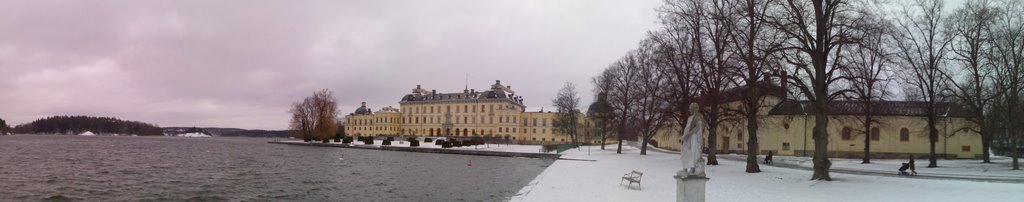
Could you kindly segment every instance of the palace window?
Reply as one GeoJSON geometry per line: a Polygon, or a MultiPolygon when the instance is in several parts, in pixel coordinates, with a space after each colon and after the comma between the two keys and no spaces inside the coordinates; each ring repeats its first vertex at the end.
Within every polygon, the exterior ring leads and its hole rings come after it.
{"type": "Polygon", "coordinates": [[[880,139],[880,132],[879,128],[875,127],[876,128],[872,128],[871,133],[870,139],[873,141],[879,141],[880,139]]]}
{"type": "Polygon", "coordinates": [[[852,139],[851,132],[852,132],[850,128],[849,127],[845,127],[842,129],[841,138],[843,140],[850,140],[852,139]]]}
{"type": "Polygon", "coordinates": [[[909,130],[906,128],[902,128],[900,131],[900,141],[909,141],[909,130]]]}
{"type": "Polygon", "coordinates": [[[963,145],[961,149],[963,152],[967,152],[971,151],[971,146],[969,145],[963,145]]]}
{"type": "Polygon", "coordinates": [[[786,151],[790,150],[790,143],[786,142],[783,142],[782,145],[784,151],[786,151]]]}

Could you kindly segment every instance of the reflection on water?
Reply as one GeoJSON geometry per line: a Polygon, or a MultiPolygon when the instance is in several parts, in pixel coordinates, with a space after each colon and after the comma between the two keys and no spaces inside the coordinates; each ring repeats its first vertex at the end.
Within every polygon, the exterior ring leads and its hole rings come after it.
{"type": "Polygon", "coordinates": [[[20,136],[0,136],[0,201],[73,200],[100,201],[232,200],[371,201],[494,201],[507,200],[543,170],[552,160],[436,154],[266,144],[270,139],[256,138],[109,137],[51,136],[20,136]],[[472,159],[472,167],[466,164],[472,159]]]}

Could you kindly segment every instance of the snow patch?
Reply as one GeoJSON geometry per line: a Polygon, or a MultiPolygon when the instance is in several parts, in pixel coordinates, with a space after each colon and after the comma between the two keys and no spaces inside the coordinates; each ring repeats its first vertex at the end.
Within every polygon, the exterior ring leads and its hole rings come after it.
{"type": "Polygon", "coordinates": [[[176,136],[183,137],[212,137],[212,136],[202,133],[196,132],[192,132],[194,133],[187,133],[179,134],[176,136]]]}
{"type": "Polygon", "coordinates": [[[95,134],[90,131],[85,131],[87,132],[84,132],[80,134],[77,135],[81,136],[96,136],[96,134],[95,134]]]}

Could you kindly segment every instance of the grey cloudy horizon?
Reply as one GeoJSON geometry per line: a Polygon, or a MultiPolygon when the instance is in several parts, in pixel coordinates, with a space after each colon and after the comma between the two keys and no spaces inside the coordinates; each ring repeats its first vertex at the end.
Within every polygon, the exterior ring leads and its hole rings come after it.
{"type": "Polygon", "coordinates": [[[443,1],[122,1],[49,1],[4,1],[0,7],[0,109],[0,116],[13,126],[52,115],[106,116],[170,126],[226,127],[279,130],[287,128],[289,105],[321,89],[331,89],[338,100],[341,115],[349,114],[365,100],[374,110],[388,106],[398,107],[398,100],[418,85],[443,92],[461,92],[466,85],[471,89],[483,90],[498,79],[524,97],[529,111],[548,110],[556,92],[566,81],[575,83],[586,107],[592,100],[590,78],[636,46],[649,30],[658,29],[656,9],[662,0],[626,1],[548,1],[544,0],[504,1],[447,0],[443,1]]]}

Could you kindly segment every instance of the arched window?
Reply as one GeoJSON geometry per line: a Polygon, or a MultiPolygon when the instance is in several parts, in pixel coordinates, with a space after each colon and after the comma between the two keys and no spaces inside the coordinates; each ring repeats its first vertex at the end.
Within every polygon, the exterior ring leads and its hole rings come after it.
{"type": "Polygon", "coordinates": [[[850,128],[849,127],[845,127],[842,129],[841,138],[843,140],[848,140],[852,139],[851,132],[852,132],[850,128]]]}
{"type": "Polygon", "coordinates": [[[879,128],[875,127],[876,128],[872,128],[871,133],[870,139],[873,141],[879,141],[880,139],[880,132],[879,128]]]}
{"type": "Polygon", "coordinates": [[[909,141],[909,130],[906,128],[902,128],[900,131],[900,141],[909,141]]]}

